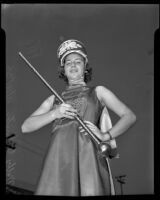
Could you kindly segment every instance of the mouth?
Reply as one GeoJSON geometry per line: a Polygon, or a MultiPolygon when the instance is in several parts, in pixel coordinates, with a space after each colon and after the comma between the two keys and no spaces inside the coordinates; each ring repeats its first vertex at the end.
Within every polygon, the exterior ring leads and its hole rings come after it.
{"type": "Polygon", "coordinates": [[[73,73],[78,72],[78,70],[76,69],[71,69],[70,72],[73,73]]]}

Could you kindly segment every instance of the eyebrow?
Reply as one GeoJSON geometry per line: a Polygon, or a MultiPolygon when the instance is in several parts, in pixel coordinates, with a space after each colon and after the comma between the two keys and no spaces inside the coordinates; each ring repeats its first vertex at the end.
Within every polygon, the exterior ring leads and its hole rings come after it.
{"type": "MultiPolygon", "coordinates": [[[[83,59],[81,58],[77,58],[74,60],[79,60],[83,61],[83,59]]],[[[70,59],[66,59],[65,62],[68,61],[72,61],[70,59]]]]}

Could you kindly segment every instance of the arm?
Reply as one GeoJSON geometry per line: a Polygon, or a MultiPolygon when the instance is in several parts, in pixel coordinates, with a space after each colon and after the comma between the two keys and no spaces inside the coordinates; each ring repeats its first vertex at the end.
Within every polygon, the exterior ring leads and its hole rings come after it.
{"type": "Polygon", "coordinates": [[[77,112],[71,105],[63,103],[57,106],[53,109],[52,108],[53,104],[55,100],[55,96],[53,95],[49,97],[48,97],[35,112],[30,115],[23,123],[21,128],[23,133],[31,132],[37,130],[42,127],[48,124],[58,118],[63,118],[63,117],[67,118],[72,119],[77,115],[77,112]]]}
{"type": "Polygon", "coordinates": [[[55,116],[51,110],[53,104],[55,99],[55,96],[53,95],[49,97],[40,105],[40,106],[37,110],[28,117],[23,123],[21,127],[21,129],[23,133],[30,132],[37,130],[45,125],[46,125],[55,119],[55,116]]]}
{"type": "MultiPolygon", "coordinates": [[[[106,88],[102,86],[97,86],[95,90],[98,98],[102,104],[109,108],[110,109],[117,114],[120,118],[116,124],[111,128],[110,133],[113,138],[115,138],[120,135],[124,133],[126,131],[135,123],[136,119],[136,117],[134,113],[123,103],[109,90],[106,88]]],[[[101,138],[103,142],[109,139],[108,134],[103,134],[101,138]]]]}

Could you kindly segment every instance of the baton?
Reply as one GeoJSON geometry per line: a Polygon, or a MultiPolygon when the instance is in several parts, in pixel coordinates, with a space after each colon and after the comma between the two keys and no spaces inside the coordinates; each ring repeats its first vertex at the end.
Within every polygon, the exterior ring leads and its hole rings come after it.
{"type": "MultiPolygon", "coordinates": [[[[76,115],[75,118],[79,123],[87,132],[98,145],[100,155],[101,153],[105,158],[107,154],[108,156],[108,152],[107,152],[110,147],[107,143],[103,142],[100,142],[99,140],[86,125],[82,120],[79,115],[76,115]]],[[[61,103],[65,103],[63,99],[61,97],[48,83],[41,75],[31,64],[24,56],[21,52],[18,52],[19,55],[27,64],[38,76],[42,81],[52,92],[57,98],[61,103]]]]}

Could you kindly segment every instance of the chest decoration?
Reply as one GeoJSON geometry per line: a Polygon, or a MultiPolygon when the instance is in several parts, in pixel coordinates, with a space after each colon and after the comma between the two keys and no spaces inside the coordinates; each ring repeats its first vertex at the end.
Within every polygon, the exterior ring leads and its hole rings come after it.
{"type": "Polygon", "coordinates": [[[77,110],[79,116],[82,117],[83,117],[84,114],[87,106],[87,101],[86,97],[79,97],[74,99],[68,100],[67,99],[66,103],[71,105],[73,108],[77,110]]]}
{"type": "MultiPolygon", "coordinates": [[[[81,91],[77,92],[79,91],[75,91],[73,92],[66,92],[62,94],[62,98],[64,99],[65,103],[70,104],[73,108],[77,110],[79,116],[83,119],[83,117],[87,108],[87,97],[86,93],[85,93],[81,91]]],[[[52,128],[52,132],[53,131],[57,128],[69,122],[71,120],[66,118],[62,118],[60,119],[56,119],[53,124],[52,128]]],[[[57,105],[59,104],[57,101],[57,105]]]]}

